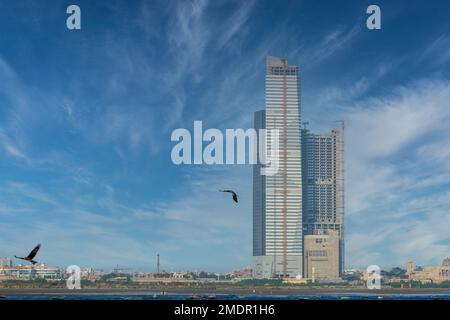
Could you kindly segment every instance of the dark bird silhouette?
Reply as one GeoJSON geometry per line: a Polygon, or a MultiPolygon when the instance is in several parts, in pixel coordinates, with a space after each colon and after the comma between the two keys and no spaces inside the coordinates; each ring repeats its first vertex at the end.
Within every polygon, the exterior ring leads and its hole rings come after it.
{"type": "Polygon", "coordinates": [[[33,258],[35,257],[41,246],[39,243],[26,257],[21,257],[15,256],[15,258],[20,259],[31,262],[33,265],[37,263],[37,261],[34,261],[33,258]]]}
{"type": "Polygon", "coordinates": [[[218,190],[221,192],[227,192],[232,194],[232,198],[237,204],[238,202],[238,197],[236,193],[237,192],[232,191],[234,190],[224,189],[226,190],[218,190]]]}

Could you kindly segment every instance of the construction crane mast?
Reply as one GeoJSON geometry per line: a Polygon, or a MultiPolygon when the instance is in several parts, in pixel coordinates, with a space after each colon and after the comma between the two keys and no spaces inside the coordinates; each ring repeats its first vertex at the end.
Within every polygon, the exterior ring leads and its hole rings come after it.
{"type": "Polygon", "coordinates": [[[347,120],[337,120],[341,125],[340,151],[341,155],[341,179],[340,183],[341,195],[341,217],[340,240],[340,271],[341,275],[344,271],[345,261],[345,252],[344,229],[345,204],[345,131],[347,124],[347,120]]]}
{"type": "Polygon", "coordinates": [[[157,253],[157,264],[156,262],[157,270],[158,275],[160,272],[160,255],[161,254],[157,253]]]}
{"type": "Polygon", "coordinates": [[[286,72],[284,72],[283,79],[283,101],[282,118],[283,122],[282,124],[283,132],[282,130],[283,152],[282,169],[283,185],[282,192],[283,196],[282,205],[282,266],[283,278],[287,276],[287,93],[286,72]]]}

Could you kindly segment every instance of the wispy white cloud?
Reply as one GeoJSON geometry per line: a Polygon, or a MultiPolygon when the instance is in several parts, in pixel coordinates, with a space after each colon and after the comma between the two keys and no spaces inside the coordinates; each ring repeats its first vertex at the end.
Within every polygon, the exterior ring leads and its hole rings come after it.
{"type": "Polygon", "coordinates": [[[152,230],[158,217],[153,215],[151,220],[148,214],[145,220],[139,217],[147,212],[145,208],[128,206],[116,200],[108,190],[96,197],[92,196],[87,200],[80,197],[71,198],[71,190],[60,190],[56,197],[53,190],[26,183],[14,182],[7,182],[0,185],[1,195],[0,199],[3,204],[0,208],[2,235],[4,241],[0,244],[0,256],[12,256],[38,242],[43,243],[43,249],[40,253],[39,260],[55,265],[65,265],[74,264],[107,268],[121,261],[128,261],[124,265],[133,267],[140,266],[150,269],[151,259],[158,248],[164,248],[163,241],[158,241],[157,236],[149,237],[144,241],[139,239],[136,233],[152,230]]]}
{"type": "MultiPolygon", "coordinates": [[[[392,191],[401,187],[406,187],[411,181],[408,175],[401,177],[396,158],[405,148],[421,142],[419,140],[428,134],[442,130],[446,126],[450,113],[447,107],[447,100],[450,95],[448,82],[435,81],[421,81],[408,88],[400,88],[389,97],[361,100],[353,106],[346,108],[344,112],[349,122],[348,134],[349,152],[349,180],[352,197],[350,201],[350,212],[357,212],[366,207],[363,203],[369,197],[377,198],[382,195],[386,196],[398,194],[392,191]],[[362,176],[368,177],[362,180],[362,176]],[[363,190],[367,190],[367,195],[363,190]]],[[[444,137],[442,143],[446,144],[444,137]]],[[[419,145],[418,148],[426,148],[419,145]]]]}
{"type": "Polygon", "coordinates": [[[331,57],[340,51],[350,47],[351,41],[355,39],[361,30],[361,26],[346,27],[338,25],[332,28],[326,35],[320,34],[320,39],[315,41],[313,44],[305,43],[297,48],[292,54],[294,56],[298,56],[300,61],[306,66],[310,67],[326,59],[331,57]]]}
{"type": "Polygon", "coordinates": [[[230,16],[223,29],[225,31],[221,35],[217,41],[219,50],[229,43],[235,36],[241,32],[243,27],[250,17],[252,10],[255,5],[256,1],[252,0],[243,2],[241,6],[230,16]]]}
{"type": "Polygon", "coordinates": [[[438,65],[444,65],[450,61],[450,36],[443,34],[431,42],[427,47],[422,57],[422,60],[426,59],[431,60],[433,64],[438,65]]]}
{"type": "Polygon", "coordinates": [[[4,151],[8,154],[12,156],[21,160],[24,160],[25,162],[29,162],[29,160],[27,156],[20,150],[18,146],[14,145],[10,139],[0,130],[0,143],[2,144],[4,151]]]}
{"type": "MultiPolygon", "coordinates": [[[[198,266],[217,270],[233,261],[242,265],[251,262],[251,171],[246,168],[188,168],[162,199],[139,197],[139,206],[126,199],[130,192],[99,175],[94,168],[99,163],[108,165],[111,158],[97,162],[95,153],[119,154],[127,167],[143,149],[155,155],[168,140],[167,131],[189,117],[200,117],[210,125],[247,127],[252,124],[252,111],[263,108],[263,65],[266,54],[286,54],[289,59],[311,68],[351,50],[360,33],[359,27],[337,26],[327,32],[310,33],[314,38],[300,37],[292,28],[297,15],[276,22],[256,37],[252,14],[259,4],[254,1],[241,2],[224,18],[211,20],[208,10],[217,4],[201,0],[164,3],[163,10],[154,11],[148,2],[142,1],[140,13],[128,21],[125,29],[85,34],[80,47],[72,46],[79,57],[88,57],[72,68],[80,73],[50,90],[30,86],[4,59],[0,58],[0,93],[6,102],[2,107],[0,142],[7,164],[22,163],[39,175],[43,167],[53,174],[36,177],[43,183],[27,181],[3,181],[0,185],[1,230],[6,244],[0,246],[0,255],[11,255],[35,244],[35,238],[44,242],[43,259],[51,263],[58,261],[106,266],[122,261],[132,264],[151,265],[156,251],[161,251],[165,263],[177,268],[191,266],[198,260],[198,266]],[[235,205],[227,196],[216,191],[224,187],[238,188],[241,204],[235,205]],[[58,138],[65,139],[63,148],[57,148],[58,138]],[[138,39],[130,34],[137,30],[138,39]]],[[[348,218],[347,259],[350,265],[385,264],[401,264],[410,257],[423,264],[438,261],[448,250],[448,163],[449,83],[442,80],[427,80],[399,87],[386,95],[365,98],[391,70],[391,63],[378,63],[369,76],[362,74],[336,86],[329,86],[314,96],[316,106],[334,119],[344,117],[349,120],[348,151],[348,218]]],[[[444,35],[433,40],[423,56],[441,66],[448,62],[448,37],[444,35]]],[[[134,169],[131,174],[141,180],[153,178],[134,169]]],[[[116,6],[117,17],[123,13],[116,6]]],[[[151,157],[139,160],[151,162],[151,157]]]]}
{"type": "Polygon", "coordinates": [[[210,34],[207,27],[204,23],[204,15],[208,2],[205,0],[199,0],[197,1],[187,1],[178,3],[174,8],[174,14],[169,22],[170,29],[168,33],[169,51],[173,56],[172,60],[176,64],[164,76],[164,80],[168,86],[172,87],[180,81],[182,77],[189,76],[194,76],[193,80],[198,81],[200,77],[200,73],[203,68],[198,68],[201,64],[207,44],[210,40],[210,34]]]}
{"type": "Polygon", "coordinates": [[[365,231],[353,229],[347,236],[346,240],[349,263],[353,266],[363,267],[372,264],[377,264],[383,267],[403,266],[411,259],[422,265],[436,265],[449,255],[449,236],[447,231],[450,227],[448,208],[450,203],[448,197],[444,200],[441,194],[428,198],[433,202],[431,206],[422,205],[420,211],[413,206],[406,204],[403,209],[409,214],[400,219],[395,219],[396,209],[391,209],[390,213],[381,211],[381,217],[367,219],[367,223],[371,223],[372,227],[365,231]],[[441,203],[437,206],[436,201],[441,203]]]}
{"type": "Polygon", "coordinates": [[[140,266],[151,271],[154,254],[159,251],[164,257],[164,264],[175,270],[184,270],[184,268],[203,268],[223,271],[227,270],[229,261],[235,261],[235,268],[250,263],[251,249],[251,171],[249,167],[235,166],[231,168],[199,168],[194,175],[190,170],[187,184],[176,187],[173,191],[177,199],[171,202],[162,201],[154,205],[131,206],[122,202],[113,194],[105,190],[104,196],[89,196],[70,199],[71,191],[63,190],[55,198],[50,191],[42,190],[30,184],[11,182],[1,185],[0,189],[5,196],[14,195],[6,201],[9,205],[0,208],[0,213],[3,217],[25,212],[28,217],[33,216],[33,221],[26,219],[15,219],[14,228],[5,220],[0,226],[9,230],[2,234],[5,240],[0,246],[1,254],[10,256],[19,250],[27,249],[33,241],[40,241],[46,249],[41,252],[40,261],[61,265],[75,263],[81,265],[94,265],[105,268],[121,262],[122,266],[140,266]],[[219,188],[235,188],[239,194],[239,205],[235,204],[228,195],[218,192],[219,188]],[[17,235],[28,229],[27,236],[16,242],[17,235]],[[12,246],[4,245],[9,242],[15,242],[12,246]],[[197,258],[203,261],[196,265],[197,258]],[[34,201],[22,201],[28,198],[34,201]],[[205,262],[205,253],[209,258],[205,262]],[[206,249],[204,243],[209,243],[206,249]],[[145,234],[144,240],[140,237],[145,234]]]}
{"type": "Polygon", "coordinates": [[[350,264],[362,266],[374,263],[391,266],[405,263],[407,259],[412,258],[424,264],[435,263],[450,253],[450,243],[444,242],[448,237],[449,222],[448,217],[448,180],[439,178],[448,175],[448,166],[435,164],[447,156],[450,116],[449,106],[450,96],[450,84],[443,80],[423,80],[396,89],[388,96],[356,100],[352,106],[345,109],[345,117],[349,120],[347,152],[348,218],[347,256],[350,264]],[[437,154],[432,153],[438,146],[442,147],[437,154]]]}
{"type": "MultiPolygon", "coordinates": [[[[202,261],[202,264],[216,270],[224,270],[223,266],[229,261],[236,261],[236,267],[251,263],[251,242],[252,200],[251,171],[250,167],[232,166],[228,168],[199,168],[186,185],[180,188],[177,192],[183,193],[177,200],[160,208],[160,213],[169,221],[165,229],[169,243],[201,258],[207,249],[209,257],[208,261],[202,261]],[[239,194],[239,204],[235,204],[229,196],[217,191],[224,188],[232,188],[239,194]],[[203,245],[208,242],[208,249],[203,245]]],[[[173,263],[181,265],[192,263],[190,258],[186,256],[173,263]]]]}
{"type": "Polygon", "coordinates": [[[382,62],[371,68],[369,75],[365,74],[355,81],[353,78],[346,82],[345,83],[329,85],[323,88],[320,88],[316,95],[318,97],[314,102],[315,108],[328,112],[337,106],[335,105],[345,105],[352,101],[356,101],[366,95],[370,89],[372,89],[374,85],[378,84],[391,71],[392,67],[391,63],[382,62]]]}

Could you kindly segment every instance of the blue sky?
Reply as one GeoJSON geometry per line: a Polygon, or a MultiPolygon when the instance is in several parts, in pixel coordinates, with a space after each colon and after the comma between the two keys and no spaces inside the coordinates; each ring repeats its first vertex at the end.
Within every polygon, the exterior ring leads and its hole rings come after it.
{"type": "Polygon", "coordinates": [[[59,267],[73,264],[111,269],[114,264],[141,270],[154,270],[156,252],[160,252],[162,267],[167,270],[203,269],[223,271],[251,264],[251,168],[247,166],[174,166],[170,158],[172,129],[191,128],[194,120],[202,120],[205,128],[250,128],[254,111],[264,108],[264,61],[267,54],[286,57],[301,68],[303,120],[310,121],[313,131],[326,131],[337,124],[332,121],[344,118],[348,120],[346,259],[348,266],[364,267],[373,263],[384,267],[404,265],[409,258],[422,265],[439,263],[450,252],[450,25],[448,1],[403,1],[377,1],[382,13],[382,31],[369,31],[365,26],[367,1],[5,1],[0,6],[0,257],[26,253],[38,242],[43,244],[39,259],[59,267]],[[74,2],[82,8],[82,31],[66,30],[66,7],[74,2]],[[236,206],[216,190],[231,186],[239,192],[241,201],[236,206]]]}

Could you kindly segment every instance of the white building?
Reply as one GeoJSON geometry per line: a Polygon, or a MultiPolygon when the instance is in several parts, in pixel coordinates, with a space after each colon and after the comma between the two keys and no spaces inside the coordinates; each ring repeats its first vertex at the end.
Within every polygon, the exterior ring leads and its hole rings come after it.
{"type": "Polygon", "coordinates": [[[4,278],[11,279],[23,280],[36,279],[59,280],[62,278],[59,268],[53,267],[48,266],[44,264],[41,264],[33,266],[29,265],[25,266],[21,265],[15,266],[0,266],[0,273],[4,278]]]}
{"type": "Polygon", "coordinates": [[[9,266],[9,267],[13,265],[12,263],[12,259],[10,258],[0,258],[0,266],[9,266]]]}

